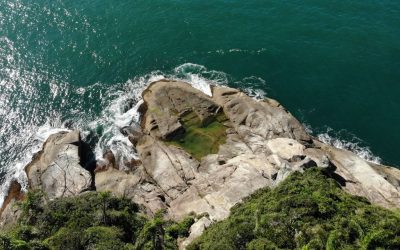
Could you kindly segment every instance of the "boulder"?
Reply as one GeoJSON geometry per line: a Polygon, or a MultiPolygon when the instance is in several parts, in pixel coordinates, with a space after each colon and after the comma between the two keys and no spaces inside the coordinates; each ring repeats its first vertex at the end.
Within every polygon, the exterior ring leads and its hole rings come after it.
{"type": "Polygon", "coordinates": [[[7,196],[5,198],[1,208],[0,209],[0,228],[3,229],[7,229],[16,223],[21,213],[19,206],[17,206],[17,202],[23,200],[25,197],[24,193],[21,191],[22,187],[21,186],[16,180],[12,180],[10,184],[7,196]]]}
{"type": "Polygon", "coordinates": [[[223,107],[225,113],[234,125],[237,132],[245,140],[251,140],[256,135],[262,140],[267,140],[275,138],[288,138],[303,142],[308,142],[312,139],[307,133],[301,123],[286,110],[275,100],[271,99],[267,99],[264,101],[257,101],[237,90],[225,87],[213,87],[213,100],[219,105],[223,107]]]}
{"type": "Polygon", "coordinates": [[[25,168],[28,178],[30,189],[42,189],[49,199],[76,195],[91,188],[91,183],[92,181],[90,172],[84,169],[80,164],[80,148],[81,144],[79,131],[72,131],[70,132],[61,132],[50,136],[46,141],[42,150],[38,153],[33,161],[25,168]]]}
{"type": "Polygon", "coordinates": [[[327,155],[331,163],[334,167],[334,173],[339,177],[344,189],[353,195],[362,196],[368,199],[371,203],[380,205],[389,208],[400,207],[400,190],[399,186],[400,180],[400,170],[395,168],[390,168],[365,161],[355,154],[349,151],[335,148],[319,142],[316,142],[327,155]]]}
{"type": "Polygon", "coordinates": [[[202,234],[206,228],[208,228],[212,223],[212,222],[209,218],[205,217],[202,217],[193,224],[190,228],[190,233],[189,237],[182,241],[179,245],[179,249],[185,249],[191,242],[202,234]]]}
{"type": "Polygon", "coordinates": [[[195,113],[202,123],[206,124],[211,116],[213,116],[218,109],[218,105],[214,102],[205,94],[186,83],[174,81],[157,81],[159,82],[152,83],[142,94],[144,102],[143,104],[146,108],[140,109],[145,111],[142,115],[142,127],[144,132],[150,134],[154,137],[160,139],[167,139],[184,132],[184,129],[180,120],[180,117],[188,111],[191,111],[195,113]]]}
{"type": "Polygon", "coordinates": [[[118,166],[117,166],[114,154],[111,150],[107,150],[107,151],[103,153],[103,159],[96,162],[96,167],[94,171],[95,173],[103,171],[105,171],[110,168],[113,168],[118,169],[118,166]]]}

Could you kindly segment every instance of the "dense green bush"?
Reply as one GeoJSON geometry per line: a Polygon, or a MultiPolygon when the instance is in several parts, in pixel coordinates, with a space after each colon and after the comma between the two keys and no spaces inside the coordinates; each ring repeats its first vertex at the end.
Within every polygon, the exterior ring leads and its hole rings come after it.
{"type": "Polygon", "coordinates": [[[151,249],[156,248],[177,249],[177,238],[187,236],[189,228],[194,221],[191,217],[179,223],[163,220],[163,211],[160,211],[154,219],[150,220],[139,212],[138,205],[127,199],[114,197],[110,193],[102,192],[89,192],[78,196],[47,201],[41,191],[29,192],[25,201],[21,204],[22,214],[18,225],[4,234],[0,234],[0,249],[30,249],[34,250],[55,249],[97,249],[101,250],[124,249],[151,249]]]}
{"type": "Polygon", "coordinates": [[[194,223],[194,219],[192,217],[188,217],[184,219],[179,223],[175,223],[171,221],[166,221],[162,219],[164,210],[156,214],[154,218],[146,223],[143,228],[137,240],[135,245],[135,249],[144,249],[148,250],[157,249],[178,249],[176,242],[179,237],[187,237],[189,234],[189,230],[190,226],[194,223]]]}
{"type": "MultiPolygon", "coordinates": [[[[230,216],[224,221],[214,224],[189,246],[190,250],[201,249],[247,249],[251,250],[284,249],[400,249],[400,210],[392,211],[372,205],[364,198],[352,196],[344,192],[336,182],[319,169],[310,169],[302,173],[294,173],[274,189],[261,189],[231,209],[230,216]]],[[[158,212],[152,220],[140,213],[138,206],[127,199],[114,197],[109,193],[89,192],[78,196],[47,201],[41,192],[29,192],[25,201],[21,204],[22,214],[18,225],[7,232],[0,233],[0,249],[42,250],[49,249],[128,249],[177,249],[177,239],[189,236],[189,229],[195,218],[189,217],[178,223],[164,220],[164,211],[158,212]]]]}
{"type": "Polygon", "coordinates": [[[250,249],[254,250],[267,249],[374,249],[378,248],[387,249],[400,249],[400,214],[370,204],[366,199],[349,195],[342,190],[334,180],[327,177],[321,169],[311,169],[302,173],[294,173],[276,188],[272,190],[266,189],[260,190],[240,204],[232,208],[229,218],[213,225],[199,238],[190,245],[188,249],[250,249]]]}

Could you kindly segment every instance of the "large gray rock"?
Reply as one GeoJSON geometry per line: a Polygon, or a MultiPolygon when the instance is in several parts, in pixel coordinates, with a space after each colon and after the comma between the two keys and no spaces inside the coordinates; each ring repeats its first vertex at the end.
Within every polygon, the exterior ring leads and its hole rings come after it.
{"type": "Polygon", "coordinates": [[[146,110],[145,111],[142,116],[142,127],[144,132],[149,134],[156,138],[162,139],[166,139],[183,132],[183,127],[179,119],[181,115],[189,110],[195,112],[198,117],[203,123],[207,123],[210,117],[213,116],[218,107],[211,99],[200,91],[192,87],[187,83],[172,81],[160,81],[151,84],[142,94],[144,102],[142,109],[146,110]]]}
{"type": "MultiPolygon", "coordinates": [[[[302,171],[306,168],[316,166],[327,169],[348,193],[365,197],[373,203],[390,208],[400,206],[400,170],[367,162],[349,151],[337,149],[316,140],[309,135],[299,121],[276,101],[268,98],[262,101],[255,100],[236,89],[221,87],[212,87],[212,98],[183,82],[162,80],[151,84],[143,93],[144,104],[141,108],[141,128],[127,127],[121,130],[129,139],[136,148],[140,159],[129,162],[130,167],[120,170],[111,151],[105,153],[103,161],[99,161],[95,173],[96,191],[110,191],[119,196],[129,198],[140,204],[147,213],[152,215],[161,209],[165,209],[169,218],[179,221],[190,213],[207,214],[192,225],[190,237],[181,241],[181,248],[185,247],[207,227],[212,223],[226,218],[233,206],[260,188],[276,186],[294,171],[302,171]],[[199,158],[192,155],[176,144],[165,142],[187,132],[182,121],[189,112],[205,126],[214,120],[222,111],[226,119],[222,121],[225,131],[223,143],[212,153],[199,158]]],[[[44,145],[42,150],[26,168],[30,188],[43,190],[50,199],[76,195],[91,188],[92,181],[90,173],[81,166],[81,143],[78,131],[63,132],[50,136],[44,145]]],[[[19,191],[10,194],[0,212],[0,225],[14,224],[19,212],[12,204],[22,197],[19,191]]]]}
{"type": "Polygon", "coordinates": [[[345,190],[354,195],[366,197],[371,203],[377,204],[388,208],[395,207],[400,207],[400,170],[398,169],[378,165],[365,161],[355,154],[346,150],[338,149],[316,141],[316,143],[324,151],[335,168],[334,172],[341,178],[342,184],[345,190]]]}
{"type": "Polygon", "coordinates": [[[42,150],[37,155],[33,161],[25,168],[28,177],[30,189],[40,189],[44,191],[49,199],[51,199],[76,195],[91,188],[91,174],[80,165],[80,144],[81,144],[79,131],[73,131],[71,132],[61,132],[50,136],[45,143],[42,150]]]}
{"type": "Polygon", "coordinates": [[[184,249],[195,239],[200,236],[204,231],[204,230],[208,228],[212,223],[208,218],[204,216],[195,222],[190,228],[190,233],[189,237],[182,241],[179,245],[179,250],[184,249]]]}
{"type": "Polygon", "coordinates": [[[213,99],[218,105],[222,106],[225,113],[233,123],[236,131],[245,141],[249,142],[254,149],[257,150],[257,145],[253,145],[253,141],[258,139],[265,140],[282,137],[294,139],[302,142],[306,142],[312,140],[306,132],[304,128],[298,120],[296,119],[275,100],[271,99],[267,99],[264,101],[256,101],[243,93],[235,89],[224,87],[213,87],[213,99]]]}
{"type": "MultiPolygon", "coordinates": [[[[41,151],[35,155],[34,159],[24,168],[28,178],[29,190],[42,190],[48,199],[52,199],[77,195],[84,191],[92,188],[92,178],[90,172],[84,169],[81,165],[81,160],[80,156],[82,148],[79,130],[70,132],[61,132],[51,135],[45,142],[41,151]]],[[[20,208],[16,206],[16,202],[24,198],[24,193],[22,192],[20,184],[16,181],[12,181],[4,202],[0,210],[0,228],[4,229],[16,222],[20,214],[20,208]]]]}
{"type": "Polygon", "coordinates": [[[181,241],[181,248],[185,247],[211,223],[226,218],[229,214],[230,208],[255,191],[264,187],[273,187],[282,181],[293,171],[302,171],[306,168],[316,166],[326,168],[349,193],[366,197],[373,203],[388,207],[400,207],[399,193],[400,179],[400,170],[376,165],[365,161],[349,151],[339,150],[315,140],[309,135],[299,121],[295,118],[275,100],[256,101],[238,90],[224,87],[213,87],[211,98],[184,82],[163,80],[151,84],[143,93],[144,103],[142,107],[141,132],[136,131],[132,141],[140,157],[141,165],[131,172],[123,172],[110,168],[106,172],[96,173],[96,190],[107,190],[132,199],[142,205],[150,215],[161,209],[167,209],[169,219],[179,220],[191,213],[201,214],[208,213],[208,218],[204,217],[193,225],[188,239],[181,241]],[[181,148],[165,141],[177,135],[186,133],[181,121],[183,116],[192,111],[206,125],[213,116],[222,110],[228,119],[224,124],[226,128],[226,142],[219,146],[218,152],[197,159],[181,148]]]}

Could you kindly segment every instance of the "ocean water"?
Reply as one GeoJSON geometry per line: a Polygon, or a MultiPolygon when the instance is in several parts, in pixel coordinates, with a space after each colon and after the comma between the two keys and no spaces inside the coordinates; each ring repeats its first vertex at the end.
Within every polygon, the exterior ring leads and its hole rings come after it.
{"type": "Polygon", "coordinates": [[[400,1],[378,0],[323,1],[249,0],[181,1],[175,0],[97,0],[89,1],[67,0],[0,0],[0,187],[4,193],[9,180],[14,177],[24,184],[25,179],[22,169],[40,147],[49,134],[62,130],[81,129],[98,157],[107,149],[120,152],[117,159],[122,160],[136,157],[135,152],[119,131],[121,127],[134,123],[138,119],[136,110],[141,101],[140,93],[149,82],[163,78],[184,79],[208,94],[210,83],[240,88],[256,98],[269,97],[276,98],[300,120],[318,138],[335,146],[350,149],[366,159],[400,167],[399,141],[400,111],[400,1]]]}

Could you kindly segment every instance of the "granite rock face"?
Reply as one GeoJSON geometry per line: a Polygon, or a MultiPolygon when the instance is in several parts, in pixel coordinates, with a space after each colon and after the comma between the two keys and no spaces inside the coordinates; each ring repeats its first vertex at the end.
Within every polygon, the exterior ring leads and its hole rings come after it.
{"type": "Polygon", "coordinates": [[[387,207],[400,207],[400,170],[395,168],[375,164],[365,161],[353,153],[346,150],[339,149],[317,142],[314,143],[320,146],[328,157],[334,169],[334,173],[340,176],[344,189],[352,194],[365,197],[372,203],[387,207]]]}
{"type": "Polygon", "coordinates": [[[265,187],[273,187],[283,180],[293,171],[302,171],[306,168],[317,166],[331,171],[332,175],[349,193],[365,197],[373,203],[388,207],[400,207],[400,170],[376,165],[365,161],[349,151],[337,149],[316,140],[307,133],[301,123],[276,101],[268,98],[262,101],[256,101],[238,90],[224,87],[212,87],[212,98],[185,83],[174,81],[160,81],[151,84],[143,93],[144,104],[142,108],[141,132],[135,132],[135,146],[142,164],[133,172],[127,173],[112,169],[96,175],[96,186],[98,190],[108,190],[130,198],[139,203],[151,214],[160,209],[166,209],[170,218],[180,220],[190,213],[207,214],[207,219],[201,219],[193,225],[192,235],[182,243],[182,248],[213,221],[221,220],[227,217],[231,207],[258,189],[265,187]],[[219,147],[217,152],[209,154],[197,159],[182,147],[169,143],[172,138],[187,133],[184,125],[186,113],[194,113],[201,124],[208,124],[218,112],[223,112],[227,119],[224,123],[226,140],[219,147]]]}
{"type": "Polygon", "coordinates": [[[39,152],[35,159],[26,167],[26,171],[31,189],[40,189],[44,191],[49,199],[71,196],[76,195],[86,190],[90,189],[92,180],[90,172],[84,169],[80,164],[80,136],[79,131],[73,131],[71,132],[61,132],[50,136],[45,143],[41,152],[39,152]]]}
{"type": "MultiPolygon", "coordinates": [[[[310,167],[325,168],[345,190],[354,195],[366,197],[370,202],[389,208],[400,207],[400,170],[367,162],[351,152],[335,148],[320,142],[308,134],[302,124],[275,100],[267,98],[259,102],[235,89],[224,87],[213,87],[211,97],[183,82],[163,80],[151,84],[142,94],[144,102],[141,108],[141,121],[140,128],[124,128],[123,132],[129,139],[136,149],[140,159],[132,161],[129,168],[116,166],[115,159],[112,152],[105,152],[104,161],[99,162],[95,171],[95,183],[97,191],[110,191],[116,195],[126,197],[141,205],[144,211],[151,215],[164,208],[169,218],[179,221],[191,213],[207,215],[198,220],[192,227],[189,238],[181,242],[182,249],[212,223],[226,218],[229,214],[230,208],[257,190],[264,187],[274,187],[294,171],[301,171],[310,167]],[[207,140],[199,141],[187,135],[194,132],[207,140]],[[218,129],[219,138],[211,138],[218,129]],[[204,150],[205,147],[214,147],[211,151],[204,150]],[[193,150],[204,154],[193,155],[193,150]]],[[[26,169],[29,180],[30,188],[40,188],[51,198],[75,195],[91,187],[91,174],[80,166],[79,147],[79,132],[75,132],[57,134],[50,137],[37,157],[26,169]]]]}
{"type": "MultiPolygon", "coordinates": [[[[82,159],[81,155],[83,149],[79,131],[73,131],[69,132],[61,132],[51,135],[44,144],[41,151],[36,154],[31,162],[24,168],[28,178],[28,190],[41,190],[46,194],[46,198],[51,200],[53,199],[78,195],[83,192],[92,188],[92,176],[90,172],[82,167],[81,163],[82,159]]],[[[15,223],[20,213],[19,207],[15,206],[16,202],[24,199],[24,194],[19,183],[14,180],[9,188],[8,194],[0,210],[0,228],[5,228],[15,223]]]]}

